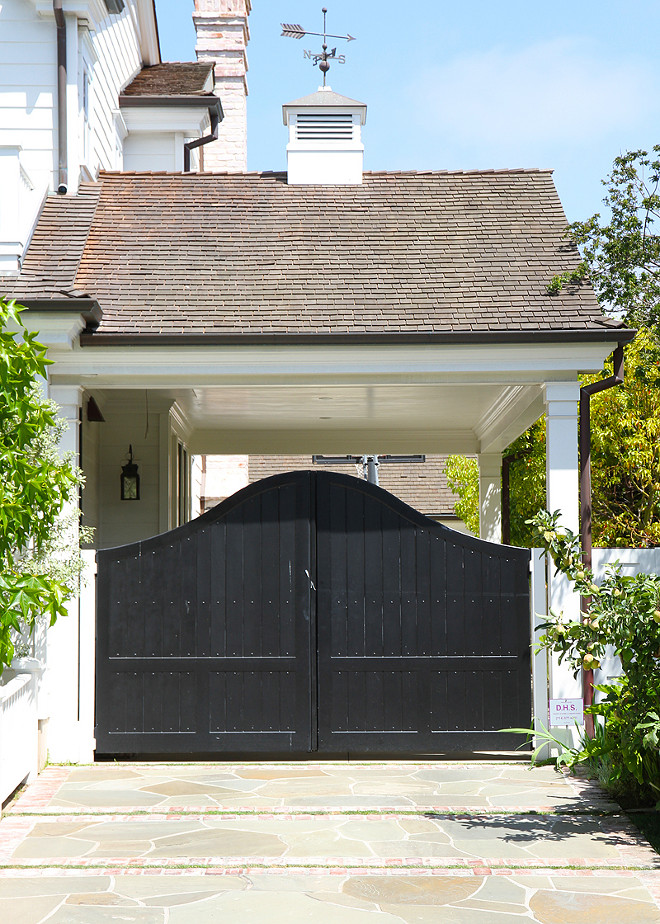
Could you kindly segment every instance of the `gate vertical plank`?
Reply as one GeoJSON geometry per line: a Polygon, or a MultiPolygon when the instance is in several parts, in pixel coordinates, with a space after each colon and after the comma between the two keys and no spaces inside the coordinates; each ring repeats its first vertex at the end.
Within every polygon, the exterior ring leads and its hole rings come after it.
{"type": "Polygon", "coordinates": [[[432,615],[430,629],[430,643],[424,648],[435,656],[446,656],[449,651],[448,628],[447,577],[448,568],[447,555],[447,543],[439,534],[429,534],[427,541],[430,549],[430,560],[429,564],[430,582],[428,592],[430,599],[430,611],[432,615]]]}
{"type": "Polygon", "coordinates": [[[419,529],[405,530],[401,527],[400,538],[401,610],[401,646],[400,655],[405,656],[414,655],[418,649],[419,621],[417,579],[417,551],[419,540],[419,529]]]}
{"type": "Polygon", "coordinates": [[[281,653],[279,640],[280,610],[280,573],[279,556],[273,554],[273,550],[278,549],[280,540],[281,492],[266,492],[261,495],[261,515],[262,519],[260,540],[261,544],[260,557],[260,602],[258,642],[257,655],[279,657],[281,653]]]}
{"type": "Polygon", "coordinates": [[[364,558],[365,590],[365,635],[363,655],[369,657],[383,657],[383,548],[382,525],[382,510],[380,505],[368,502],[365,497],[365,535],[364,558]]]}
{"type": "Polygon", "coordinates": [[[382,628],[383,642],[383,656],[401,657],[402,652],[402,607],[403,603],[401,577],[401,539],[400,532],[405,526],[389,507],[382,506],[382,530],[383,624],[382,628]]]}
{"type": "MultiPolygon", "coordinates": [[[[244,528],[242,512],[238,507],[228,513],[226,520],[225,572],[226,576],[225,593],[225,617],[226,657],[244,658],[244,634],[245,604],[244,592],[245,588],[244,567],[244,528]]],[[[252,513],[255,501],[251,499],[248,503],[248,515],[252,513]]]]}
{"type": "Polygon", "coordinates": [[[242,630],[243,634],[243,656],[251,659],[260,655],[261,635],[263,626],[262,597],[262,579],[264,572],[275,567],[275,562],[271,555],[264,556],[262,545],[262,533],[266,525],[264,520],[263,495],[259,494],[254,500],[250,510],[251,516],[246,517],[242,524],[243,566],[241,594],[243,602],[242,630]]]}
{"type": "Polygon", "coordinates": [[[212,657],[223,658],[228,656],[226,631],[227,615],[227,575],[228,559],[226,535],[227,531],[227,522],[223,519],[212,523],[205,532],[208,538],[205,554],[211,574],[210,607],[210,637],[211,643],[210,653],[212,657]]]}
{"type": "Polygon", "coordinates": [[[344,623],[332,649],[333,655],[350,656],[365,656],[366,620],[365,604],[366,600],[365,567],[365,498],[358,492],[346,494],[347,590],[347,610],[344,623]]]}
{"type": "Polygon", "coordinates": [[[310,575],[314,575],[316,588],[318,588],[316,537],[316,488],[310,472],[304,472],[295,480],[295,529],[293,558],[294,606],[291,617],[295,622],[296,667],[295,672],[295,708],[288,708],[296,716],[297,748],[314,752],[318,746],[318,732],[316,719],[318,707],[317,644],[317,592],[312,589],[310,575]]]}

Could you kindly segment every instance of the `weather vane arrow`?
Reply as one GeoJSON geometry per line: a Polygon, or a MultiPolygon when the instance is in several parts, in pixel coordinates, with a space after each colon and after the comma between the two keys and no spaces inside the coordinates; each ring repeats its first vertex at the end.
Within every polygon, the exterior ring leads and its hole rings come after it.
{"type": "Polygon", "coordinates": [[[323,32],[311,32],[305,29],[299,24],[281,23],[282,31],[281,36],[297,39],[301,39],[306,35],[311,35],[323,37],[322,53],[313,56],[313,65],[318,65],[323,74],[324,87],[326,80],[326,75],[330,68],[330,59],[336,58],[336,48],[329,52],[327,44],[327,39],[332,38],[344,40],[348,42],[355,40],[355,37],[349,34],[343,35],[329,34],[326,27],[327,21],[327,8],[322,8],[324,22],[323,23],[323,32]]]}

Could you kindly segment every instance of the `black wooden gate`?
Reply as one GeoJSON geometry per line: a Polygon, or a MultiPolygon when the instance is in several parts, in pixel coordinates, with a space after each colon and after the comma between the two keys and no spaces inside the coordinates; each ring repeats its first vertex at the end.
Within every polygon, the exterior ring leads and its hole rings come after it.
{"type": "Polygon", "coordinates": [[[497,728],[530,725],[531,701],[528,551],[481,542],[438,525],[384,491],[355,478],[324,472],[289,472],[249,486],[202,517],[164,535],[98,554],[96,753],[188,756],[398,754],[431,754],[510,749],[519,745],[520,737],[498,733],[497,728]]]}

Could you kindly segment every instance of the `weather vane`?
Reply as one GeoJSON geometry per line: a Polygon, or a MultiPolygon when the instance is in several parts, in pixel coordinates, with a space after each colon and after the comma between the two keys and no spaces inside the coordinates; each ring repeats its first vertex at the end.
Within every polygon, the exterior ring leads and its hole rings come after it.
{"type": "Polygon", "coordinates": [[[323,15],[323,32],[310,32],[304,29],[298,24],[282,23],[282,36],[301,39],[306,35],[323,36],[322,53],[305,53],[305,57],[311,57],[314,66],[318,66],[323,75],[323,86],[326,86],[326,76],[330,68],[330,60],[334,59],[341,63],[346,63],[343,55],[337,56],[337,47],[328,52],[327,38],[343,39],[349,42],[356,39],[349,34],[345,35],[336,35],[327,33],[327,8],[323,7],[322,11],[323,15]]]}

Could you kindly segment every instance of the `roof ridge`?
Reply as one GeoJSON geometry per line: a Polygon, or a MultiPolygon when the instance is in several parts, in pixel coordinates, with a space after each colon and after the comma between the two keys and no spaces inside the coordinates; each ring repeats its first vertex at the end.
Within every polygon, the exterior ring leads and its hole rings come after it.
{"type": "MultiPolygon", "coordinates": [[[[554,168],[531,168],[489,168],[469,170],[446,170],[442,169],[432,170],[373,170],[364,172],[365,177],[391,176],[395,177],[438,176],[495,176],[524,174],[528,175],[550,175],[554,174],[554,168]]],[[[238,180],[246,178],[269,177],[278,177],[287,175],[286,169],[279,170],[258,170],[241,172],[223,171],[211,171],[184,173],[180,171],[139,171],[101,170],[98,177],[133,177],[166,176],[202,179],[209,179],[220,176],[232,178],[238,180]]]]}

